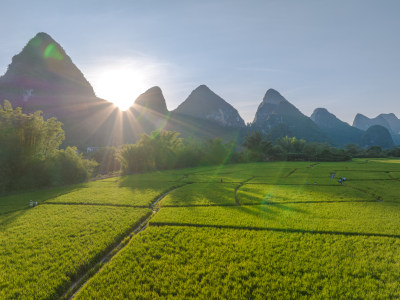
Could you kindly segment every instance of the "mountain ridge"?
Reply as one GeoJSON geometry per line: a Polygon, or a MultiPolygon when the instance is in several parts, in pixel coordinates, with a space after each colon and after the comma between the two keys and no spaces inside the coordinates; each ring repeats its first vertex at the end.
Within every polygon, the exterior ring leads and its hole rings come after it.
{"type": "MultiPolygon", "coordinates": [[[[305,115],[276,90],[271,88],[267,90],[256,112],[252,123],[247,126],[236,109],[207,86],[203,84],[194,89],[185,100],[175,110],[169,111],[161,88],[157,86],[152,87],[137,97],[128,111],[122,112],[109,101],[96,97],[94,89],[63,48],[48,34],[42,32],[35,35],[22,49],[20,53],[14,55],[4,75],[0,77],[0,102],[8,98],[14,107],[21,106],[25,114],[42,109],[45,118],[56,117],[63,123],[66,134],[65,145],[76,145],[81,148],[92,146],[118,145],[135,142],[141,134],[160,129],[166,129],[181,132],[183,136],[198,138],[212,138],[222,134],[224,139],[242,137],[250,131],[257,130],[276,138],[288,135],[305,139],[311,142],[330,142],[336,145],[342,145],[348,141],[353,141],[364,132],[343,122],[324,109],[316,109],[310,118],[305,115]],[[347,138],[345,142],[339,140],[340,136],[347,138]]],[[[393,114],[381,114],[377,118],[386,128],[390,128],[393,137],[400,136],[395,133],[400,131],[400,120],[393,114]]],[[[358,119],[365,121],[371,120],[359,113],[358,119]]]]}
{"type": "Polygon", "coordinates": [[[334,145],[339,146],[344,146],[345,144],[354,143],[354,140],[358,142],[363,133],[363,131],[357,128],[351,126],[347,123],[340,120],[334,114],[330,113],[327,109],[323,108],[316,108],[310,117],[313,122],[328,136],[334,145]]]}
{"type": "Polygon", "coordinates": [[[384,127],[389,130],[390,133],[395,144],[400,144],[400,121],[394,113],[388,113],[386,114],[382,113],[374,118],[369,118],[362,114],[358,113],[355,117],[353,123],[353,127],[360,128],[358,129],[366,130],[372,126],[379,125],[384,127]]]}
{"type": "Polygon", "coordinates": [[[251,126],[254,130],[260,130],[263,134],[267,134],[270,130],[277,131],[275,129],[279,128],[284,129],[280,135],[278,131],[273,137],[282,137],[287,134],[288,131],[298,138],[305,139],[309,141],[314,141],[327,142],[328,139],[318,126],[308,117],[301,113],[299,109],[292,104],[277,91],[273,89],[268,89],[263,99],[258,108],[251,126]]]}
{"type": "Polygon", "coordinates": [[[236,109],[222,98],[215,93],[204,84],[199,86],[194,90],[190,94],[174,111],[175,113],[216,122],[224,126],[238,128],[244,128],[245,124],[243,120],[236,109]]]}

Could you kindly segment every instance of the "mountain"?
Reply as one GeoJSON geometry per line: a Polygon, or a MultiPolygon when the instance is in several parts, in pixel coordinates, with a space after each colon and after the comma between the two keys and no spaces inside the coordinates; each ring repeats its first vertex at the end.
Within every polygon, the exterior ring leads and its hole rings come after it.
{"type": "MultiPolygon", "coordinates": [[[[157,129],[166,129],[181,132],[182,136],[196,138],[213,138],[219,136],[223,137],[225,141],[236,138],[239,134],[235,126],[245,125],[235,109],[210,91],[205,99],[201,99],[203,109],[207,103],[208,112],[195,107],[193,112],[186,115],[169,112],[160,87],[151,88],[137,98],[131,108],[127,112],[122,112],[110,102],[96,97],[92,87],[59,43],[46,33],[39,33],[30,40],[20,53],[14,56],[6,72],[0,79],[0,104],[6,99],[15,107],[21,106],[24,113],[29,113],[39,110],[43,111],[44,118],[55,117],[62,122],[66,137],[64,145],[75,145],[81,148],[113,145],[117,146],[126,143],[135,143],[143,133],[148,133],[157,129]],[[234,124],[235,116],[238,123],[234,124]]],[[[202,95],[202,87],[193,93],[194,98],[202,95]]],[[[189,97],[188,103],[193,99],[189,97]]]]}
{"type": "Polygon", "coordinates": [[[57,102],[57,105],[64,104],[87,102],[87,99],[96,98],[93,89],[82,73],[73,63],[71,59],[65,52],[63,48],[46,33],[39,33],[33,38],[32,38],[19,54],[14,56],[6,72],[0,79],[0,90],[2,98],[10,98],[17,106],[30,107],[44,105],[48,105],[48,101],[57,102]],[[52,99],[57,96],[57,100],[52,99]]]}
{"type": "Polygon", "coordinates": [[[175,114],[183,115],[205,120],[212,121],[226,127],[240,128],[244,128],[245,126],[244,120],[240,117],[239,112],[223,99],[212,91],[205,85],[200,85],[190,94],[186,100],[177,107],[174,111],[175,114]]]}
{"type": "Polygon", "coordinates": [[[383,148],[384,149],[394,147],[394,143],[390,133],[389,133],[388,129],[380,125],[374,125],[370,127],[365,131],[365,132],[360,138],[360,145],[363,147],[379,146],[383,148]]]}
{"type": "Polygon", "coordinates": [[[357,114],[353,122],[353,126],[360,129],[365,130],[374,125],[379,125],[387,128],[392,136],[393,141],[398,145],[400,144],[400,120],[392,113],[387,114],[381,114],[374,118],[369,118],[361,114],[357,114]]]}
{"type": "Polygon", "coordinates": [[[295,137],[304,139],[311,142],[317,141],[320,142],[327,142],[328,139],[325,135],[311,119],[303,114],[293,105],[283,97],[280,93],[273,89],[269,89],[266,93],[256,113],[252,126],[253,130],[258,130],[265,134],[273,132],[275,137],[282,137],[290,133],[295,137]]]}
{"type": "Polygon", "coordinates": [[[347,123],[340,120],[333,114],[323,107],[315,109],[310,118],[325,134],[331,141],[335,146],[343,146],[349,143],[357,143],[364,132],[357,128],[351,126],[347,123]]]}
{"type": "Polygon", "coordinates": [[[400,134],[400,119],[396,117],[396,115],[392,113],[388,113],[390,114],[380,114],[379,116],[383,117],[386,120],[390,127],[392,132],[396,134],[400,134]]]}
{"type": "Polygon", "coordinates": [[[389,124],[385,118],[381,115],[371,119],[359,113],[355,116],[355,118],[353,122],[353,127],[355,127],[365,131],[366,130],[370,127],[374,125],[379,125],[384,127],[391,131],[391,128],[389,124]]]}
{"type": "Polygon", "coordinates": [[[163,115],[168,114],[168,110],[167,108],[165,99],[160,88],[161,87],[156,86],[149,89],[144,93],[139,96],[135,101],[134,103],[137,110],[147,110],[153,113],[163,115]]]}
{"type": "Polygon", "coordinates": [[[107,136],[105,123],[113,124],[114,120],[109,119],[116,116],[116,108],[110,102],[97,98],[90,84],[61,46],[46,33],[39,33],[30,40],[20,53],[14,56],[6,72],[0,79],[0,102],[6,99],[15,107],[20,106],[26,114],[38,110],[42,110],[45,118],[56,117],[63,123],[66,134],[65,145],[77,145],[81,147],[95,143],[100,144],[108,143],[113,140],[112,136],[107,136]]]}
{"type": "MultiPolygon", "coordinates": [[[[330,137],[333,143],[341,145],[361,133],[356,129],[350,130],[348,125],[342,122],[328,112],[320,109],[315,111],[312,117],[314,121],[304,115],[275,90],[269,89],[258,109],[251,127],[247,127],[236,109],[204,85],[197,87],[180,106],[173,111],[168,111],[162,91],[159,87],[152,87],[137,98],[131,108],[125,112],[121,111],[109,101],[96,97],[93,88],[63,48],[52,37],[45,33],[39,33],[27,43],[20,53],[14,56],[4,75],[0,77],[0,105],[6,98],[15,107],[20,106],[26,114],[42,109],[45,118],[55,117],[62,122],[66,137],[64,145],[75,145],[82,149],[91,146],[105,146],[136,142],[143,133],[149,133],[154,130],[161,129],[177,131],[184,137],[199,139],[221,137],[224,141],[240,140],[248,130],[259,130],[264,133],[269,133],[274,139],[287,135],[305,139],[309,141],[328,142],[330,137]]],[[[374,121],[381,123],[391,131],[393,137],[399,136],[400,120],[393,114],[382,114],[374,121]]],[[[368,145],[373,144],[379,137],[377,132],[384,136],[382,129],[376,129],[364,134],[363,144],[368,145]]],[[[356,119],[360,126],[370,127],[373,122],[360,114],[356,119]]]]}

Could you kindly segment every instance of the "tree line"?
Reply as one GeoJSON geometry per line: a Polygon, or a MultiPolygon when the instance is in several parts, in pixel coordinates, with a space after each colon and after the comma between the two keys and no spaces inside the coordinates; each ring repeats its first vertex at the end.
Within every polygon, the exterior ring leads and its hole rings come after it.
{"type": "Polygon", "coordinates": [[[85,159],[81,154],[78,154],[76,147],[68,147],[65,149],[58,149],[66,136],[62,128],[62,123],[55,118],[44,120],[40,111],[30,114],[24,114],[20,107],[13,109],[9,101],[4,101],[4,105],[0,107],[0,192],[15,190],[70,184],[84,181],[90,176],[93,169],[97,164],[94,160],[85,159]]]}
{"type": "MultiPolygon", "coordinates": [[[[378,146],[363,148],[355,144],[348,144],[343,149],[335,148],[326,143],[308,142],[304,140],[286,136],[273,141],[269,135],[263,136],[259,131],[255,131],[248,135],[241,144],[233,142],[225,143],[219,138],[202,141],[185,140],[179,137],[179,133],[166,131],[154,131],[150,135],[144,134],[136,144],[125,145],[117,149],[113,148],[115,160],[119,162],[122,173],[142,172],[147,171],[221,164],[226,163],[236,163],[278,161],[347,161],[359,157],[400,157],[400,147],[384,150],[378,146]]],[[[101,167],[102,162],[98,161],[101,167]]]]}
{"type": "Polygon", "coordinates": [[[261,162],[268,161],[345,161],[355,157],[400,157],[400,147],[384,150],[380,147],[374,146],[365,149],[355,144],[348,144],[342,149],[335,148],[326,143],[311,143],[304,140],[287,136],[273,140],[270,135],[264,136],[259,131],[254,131],[244,138],[242,143],[232,142],[223,142],[221,138],[209,139],[204,141],[181,138],[178,132],[165,131],[161,130],[142,135],[140,139],[134,144],[123,145],[119,147],[105,147],[90,153],[79,153],[76,147],[59,148],[65,137],[62,125],[56,118],[44,119],[40,111],[30,114],[23,114],[21,108],[13,109],[9,101],[5,101],[3,106],[0,105],[0,192],[13,190],[35,188],[77,183],[87,180],[91,175],[118,173],[126,174],[150,171],[231,163],[261,162]]]}

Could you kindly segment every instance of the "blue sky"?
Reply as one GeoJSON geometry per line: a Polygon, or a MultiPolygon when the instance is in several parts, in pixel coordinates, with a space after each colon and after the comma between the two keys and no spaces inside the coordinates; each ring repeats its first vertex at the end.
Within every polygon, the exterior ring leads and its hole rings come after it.
{"type": "Polygon", "coordinates": [[[0,74],[4,73],[13,55],[19,53],[28,40],[38,32],[46,32],[62,45],[74,62],[92,84],[97,94],[111,101],[123,99],[132,103],[140,93],[153,86],[157,85],[161,87],[170,110],[176,108],[199,84],[205,84],[236,108],[247,123],[251,121],[267,89],[274,88],[308,116],[316,107],[324,107],[341,119],[351,124],[357,112],[373,117],[381,113],[393,112],[400,118],[400,12],[400,1],[339,0],[331,1],[127,1],[82,0],[78,1],[16,1],[2,0],[2,8],[0,12],[0,35],[3,41],[0,50],[0,74]]]}

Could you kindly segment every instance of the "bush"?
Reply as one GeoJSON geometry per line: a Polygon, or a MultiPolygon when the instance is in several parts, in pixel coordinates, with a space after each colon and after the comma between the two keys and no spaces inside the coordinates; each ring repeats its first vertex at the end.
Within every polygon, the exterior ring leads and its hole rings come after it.
{"type": "Polygon", "coordinates": [[[64,139],[64,132],[62,128],[62,123],[53,118],[44,120],[40,111],[30,114],[23,114],[21,107],[14,110],[9,102],[5,100],[4,107],[0,106],[0,139],[2,142],[0,145],[0,192],[21,189],[29,189],[53,185],[66,184],[80,182],[88,178],[95,164],[95,163],[84,159],[76,153],[76,148],[68,148],[64,150],[59,150],[60,145],[64,139]]]}

